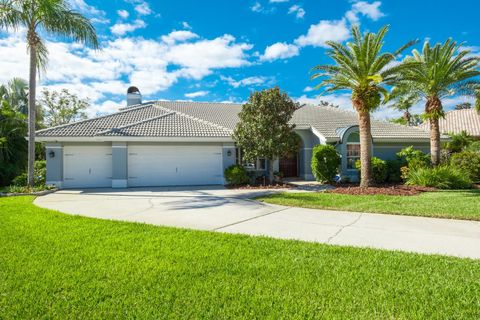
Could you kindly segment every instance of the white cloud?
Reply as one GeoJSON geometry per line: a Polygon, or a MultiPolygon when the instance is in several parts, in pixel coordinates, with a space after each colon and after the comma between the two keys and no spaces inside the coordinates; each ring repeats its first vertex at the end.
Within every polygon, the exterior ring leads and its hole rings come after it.
{"type": "Polygon", "coordinates": [[[100,10],[93,6],[89,5],[83,0],[68,0],[69,5],[75,10],[79,11],[81,13],[90,17],[92,22],[97,23],[109,23],[109,21],[106,17],[106,15],[105,11],[100,10]]]}
{"type": "Polygon", "coordinates": [[[266,48],[264,53],[260,58],[260,60],[265,61],[270,61],[278,59],[286,59],[291,57],[296,56],[299,54],[299,50],[297,46],[296,45],[278,42],[267,47],[266,48]]]}
{"type": "Polygon", "coordinates": [[[192,28],[189,24],[188,22],[184,21],[183,23],[182,21],[182,26],[184,29],[191,30],[192,28]]]}
{"type": "Polygon", "coordinates": [[[353,4],[351,10],[347,11],[345,16],[349,21],[351,23],[358,23],[359,19],[359,15],[365,16],[375,21],[376,21],[385,15],[380,9],[381,3],[380,1],[375,1],[371,3],[364,1],[358,1],[353,4]]]}
{"type": "Polygon", "coordinates": [[[349,110],[353,110],[350,94],[345,93],[343,94],[334,94],[318,95],[313,97],[309,97],[304,95],[294,99],[303,104],[318,105],[320,101],[325,101],[330,103],[334,105],[338,105],[340,109],[349,110]]]}
{"type": "Polygon", "coordinates": [[[120,17],[125,19],[129,17],[129,12],[126,10],[117,10],[117,13],[120,17]]]}
{"type": "Polygon", "coordinates": [[[135,11],[140,15],[149,15],[153,13],[153,12],[150,7],[148,3],[144,1],[142,1],[134,7],[135,11]]]}
{"type": "Polygon", "coordinates": [[[209,95],[209,91],[197,91],[195,92],[187,93],[186,92],[185,97],[190,98],[202,97],[207,95],[208,93],[209,95]]]}
{"type": "Polygon", "coordinates": [[[118,23],[114,25],[110,28],[111,32],[116,35],[121,36],[125,35],[127,33],[132,32],[138,29],[141,29],[146,27],[146,23],[142,20],[138,19],[131,23],[118,23]]]}
{"type": "Polygon", "coordinates": [[[295,14],[295,15],[297,19],[301,19],[304,18],[306,12],[305,11],[301,6],[297,5],[294,5],[290,7],[288,11],[288,14],[295,14]]]}
{"type": "Polygon", "coordinates": [[[315,90],[315,88],[310,86],[306,86],[308,87],[305,87],[303,91],[306,92],[310,92],[314,90],[315,90]]]}
{"type": "Polygon", "coordinates": [[[161,39],[166,43],[171,45],[180,42],[182,42],[200,37],[198,35],[190,31],[186,30],[182,30],[180,31],[174,31],[165,36],[162,36],[161,39]]]}
{"type": "Polygon", "coordinates": [[[316,47],[326,47],[325,41],[336,41],[341,42],[346,40],[349,38],[350,34],[349,30],[344,19],[341,20],[323,20],[315,25],[311,25],[306,35],[301,36],[295,40],[295,44],[302,46],[306,46],[310,45],[316,47]]]}
{"type": "Polygon", "coordinates": [[[258,2],[256,2],[250,7],[251,11],[256,12],[262,12],[264,9],[260,3],[258,2]]]}
{"type": "Polygon", "coordinates": [[[248,77],[237,81],[231,77],[229,77],[221,76],[221,79],[225,81],[230,85],[235,88],[242,87],[266,86],[267,86],[271,85],[274,81],[274,77],[256,76],[248,77]]]}
{"type": "MultiPolygon", "coordinates": [[[[149,40],[141,38],[125,37],[103,42],[101,51],[95,51],[78,44],[47,41],[46,44],[49,50],[49,62],[46,73],[40,79],[39,86],[55,89],[67,88],[81,97],[90,99],[94,112],[103,112],[113,106],[112,102],[104,104],[104,100],[123,101],[126,90],[130,84],[138,86],[145,97],[156,94],[169,88],[180,79],[201,79],[215,69],[230,68],[249,65],[247,51],[251,48],[250,44],[236,42],[232,36],[226,35],[213,39],[202,39],[187,43],[168,43],[158,40],[149,40]]],[[[14,77],[28,78],[28,57],[26,53],[25,34],[16,33],[0,37],[0,83],[4,83],[14,77]]]]}
{"type": "Polygon", "coordinates": [[[270,3],[284,3],[289,2],[289,0],[269,0],[270,3]]]}

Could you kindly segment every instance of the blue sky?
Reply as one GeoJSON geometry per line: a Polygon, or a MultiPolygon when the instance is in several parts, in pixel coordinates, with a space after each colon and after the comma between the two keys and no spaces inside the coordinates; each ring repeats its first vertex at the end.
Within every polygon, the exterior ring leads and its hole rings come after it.
{"type": "MultiPolygon", "coordinates": [[[[316,83],[309,80],[311,66],[330,62],[325,53],[325,40],[348,41],[350,25],[359,23],[363,30],[374,31],[387,23],[391,26],[385,48],[392,51],[411,39],[443,41],[449,37],[465,42],[474,52],[480,52],[478,21],[480,17],[480,4],[473,0],[446,1],[422,0],[389,0],[377,1],[321,0],[299,1],[293,0],[165,1],[143,0],[68,0],[73,7],[89,17],[94,23],[100,37],[102,50],[96,52],[60,38],[47,38],[51,61],[47,71],[40,79],[41,86],[56,89],[66,88],[90,100],[92,105],[89,115],[112,112],[124,103],[126,90],[130,84],[138,86],[147,101],[152,99],[244,102],[252,90],[258,90],[277,85],[301,102],[314,103],[320,99],[329,101],[347,109],[351,107],[346,92],[318,97],[318,92],[311,89],[316,83]]],[[[28,78],[23,30],[15,32],[3,32],[0,37],[0,83],[14,76],[28,78]]],[[[380,118],[395,117],[396,113],[389,109],[384,108],[375,115],[380,118]]],[[[447,109],[466,99],[459,98],[446,100],[447,109]]],[[[415,110],[421,110],[420,104],[415,110]]]]}

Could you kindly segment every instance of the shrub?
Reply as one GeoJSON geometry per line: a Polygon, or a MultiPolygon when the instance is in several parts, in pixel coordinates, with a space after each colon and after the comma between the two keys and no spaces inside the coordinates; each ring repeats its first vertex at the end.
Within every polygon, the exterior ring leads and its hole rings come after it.
{"type": "MultiPolygon", "coordinates": [[[[46,181],[46,161],[36,161],[34,165],[34,170],[35,186],[41,186],[45,185],[46,181]]],[[[26,172],[24,172],[13,179],[12,184],[14,186],[22,187],[27,185],[28,176],[26,172]]]]}
{"type": "Polygon", "coordinates": [[[318,145],[313,148],[312,160],[311,163],[312,172],[317,181],[324,183],[328,183],[333,182],[335,177],[338,172],[338,169],[341,163],[341,159],[334,146],[330,145],[318,145]]]}
{"type": "Polygon", "coordinates": [[[470,179],[474,182],[480,182],[480,152],[475,152],[466,150],[459,153],[453,154],[451,158],[451,164],[461,169],[469,175],[470,179]]]}
{"type": "Polygon", "coordinates": [[[405,165],[405,162],[400,160],[388,160],[386,161],[387,167],[387,182],[396,183],[398,183],[402,181],[401,167],[405,165]]]}
{"type": "Polygon", "coordinates": [[[468,146],[467,150],[475,152],[480,152],[480,141],[476,141],[472,143],[468,146]]]}
{"type": "Polygon", "coordinates": [[[430,168],[417,168],[409,171],[406,183],[408,185],[414,185],[428,187],[433,187],[441,189],[466,189],[470,188],[472,183],[469,175],[462,170],[454,166],[448,165],[441,165],[441,166],[430,168]]]}
{"type": "Polygon", "coordinates": [[[397,156],[405,160],[409,169],[424,168],[430,166],[431,163],[429,155],[424,153],[420,150],[414,149],[413,146],[408,146],[410,147],[404,148],[399,152],[398,151],[397,156]]]}
{"type": "MultiPolygon", "coordinates": [[[[387,162],[381,159],[376,157],[372,157],[371,159],[372,169],[372,175],[373,181],[377,184],[381,184],[386,182],[388,177],[388,173],[387,162]]],[[[355,164],[356,169],[360,172],[361,166],[361,161],[357,160],[355,164]]]]}
{"type": "Polygon", "coordinates": [[[247,184],[250,182],[250,178],[247,173],[246,169],[243,166],[239,165],[233,165],[225,169],[224,175],[226,180],[229,185],[242,185],[247,184]]]}

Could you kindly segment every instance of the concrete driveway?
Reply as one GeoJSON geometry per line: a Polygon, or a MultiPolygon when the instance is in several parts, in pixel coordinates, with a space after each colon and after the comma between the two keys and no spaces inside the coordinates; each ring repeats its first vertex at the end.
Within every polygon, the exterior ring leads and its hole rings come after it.
{"type": "Polygon", "coordinates": [[[98,218],[146,223],[150,224],[253,235],[261,235],[284,239],[292,239],[340,245],[347,245],[423,253],[435,253],[454,256],[480,259],[480,222],[416,217],[295,208],[266,204],[249,199],[268,192],[245,190],[230,190],[218,187],[199,187],[195,188],[159,188],[114,190],[110,189],[74,190],[64,190],[37,198],[34,203],[41,207],[57,210],[66,213],[98,218]]]}

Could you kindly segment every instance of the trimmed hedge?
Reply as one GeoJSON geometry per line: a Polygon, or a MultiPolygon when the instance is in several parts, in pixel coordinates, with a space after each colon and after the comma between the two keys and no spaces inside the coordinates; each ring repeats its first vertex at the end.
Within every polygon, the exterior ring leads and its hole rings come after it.
{"type": "MultiPolygon", "coordinates": [[[[372,157],[371,159],[372,171],[372,177],[373,181],[377,184],[381,184],[386,182],[389,174],[388,166],[386,161],[376,157],[372,157]]],[[[362,161],[358,160],[355,162],[355,166],[359,173],[360,175],[361,163],[361,162],[362,161]]]]}
{"type": "Polygon", "coordinates": [[[225,169],[224,174],[227,184],[232,185],[244,185],[250,183],[251,179],[248,175],[246,170],[243,166],[239,165],[233,165],[225,169]]]}
{"type": "Polygon", "coordinates": [[[329,183],[334,181],[334,179],[338,172],[339,167],[341,163],[341,159],[334,146],[330,145],[316,145],[313,149],[311,164],[312,172],[317,181],[323,183],[329,183]]]}

